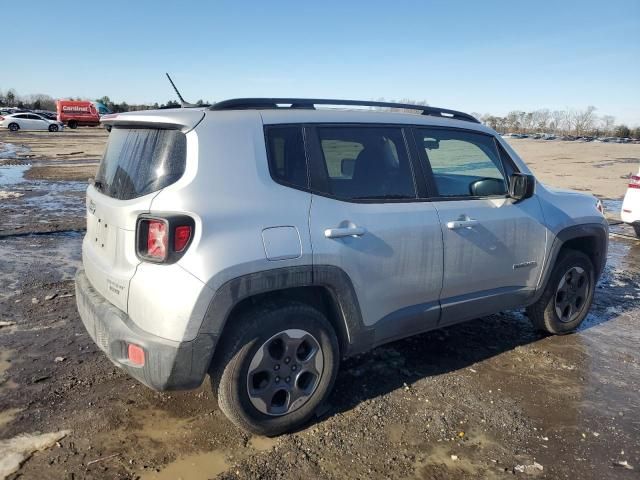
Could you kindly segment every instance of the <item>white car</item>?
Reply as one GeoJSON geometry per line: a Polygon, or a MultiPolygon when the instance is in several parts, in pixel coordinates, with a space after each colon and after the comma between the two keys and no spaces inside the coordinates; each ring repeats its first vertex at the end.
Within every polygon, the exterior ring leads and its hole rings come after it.
{"type": "Polygon", "coordinates": [[[21,129],[26,130],[47,130],[51,132],[56,132],[63,129],[64,127],[62,123],[55,120],[51,120],[35,113],[23,112],[8,115],[0,116],[0,127],[8,128],[10,131],[15,132],[21,129]]]}
{"type": "Polygon", "coordinates": [[[634,229],[637,236],[640,237],[640,170],[637,175],[631,176],[629,180],[628,189],[625,195],[624,200],[622,205],[621,216],[622,221],[633,226],[634,229]]]}

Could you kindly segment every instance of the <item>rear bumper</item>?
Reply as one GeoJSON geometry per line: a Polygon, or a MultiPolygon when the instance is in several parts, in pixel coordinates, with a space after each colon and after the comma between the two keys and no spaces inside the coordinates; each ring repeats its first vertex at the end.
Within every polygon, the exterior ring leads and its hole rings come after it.
{"type": "Polygon", "coordinates": [[[82,269],[78,269],[75,281],[77,307],[84,326],[94,341],[115,365],[127,371],[130,375],[146,385],[156,390],[181,390],[197,388],[203,381],[209,366],[217,338],[209,334],[200,334],[192,341],[180,342],[170,341],[141,330],[130,320],[126,314],[114,306],[95,290],[82,269]],[[128,359],[126,346],[130,343],[138,345],[145,350],[145,361],[144,366],[133,365],[128,359]]]}

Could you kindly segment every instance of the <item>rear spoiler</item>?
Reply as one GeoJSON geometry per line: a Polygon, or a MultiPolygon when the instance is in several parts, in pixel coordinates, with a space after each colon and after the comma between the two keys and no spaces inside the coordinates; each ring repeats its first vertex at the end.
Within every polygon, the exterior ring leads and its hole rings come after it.
{"type": "Polygon", "coordinates": [[[186,133],[194,128],[201,122],[205,115],[204,109],[191,109],[184,109],[150,110],[103,115],[100,122],[105,125],[119,127],[146,128],[152,128],[175,129],[180,130],[186,133]]]}

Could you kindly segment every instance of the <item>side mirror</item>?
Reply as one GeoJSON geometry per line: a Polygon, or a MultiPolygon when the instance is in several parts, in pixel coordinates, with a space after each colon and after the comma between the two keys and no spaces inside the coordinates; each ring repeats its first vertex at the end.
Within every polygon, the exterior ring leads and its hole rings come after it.
{"type": "Polygon", "coordinates": [[[518,173],[511,174],[509,185],[509,196],[515,200],[520,201],[532,197],[534,193],[536,180],[533,175],[518,173]]]}

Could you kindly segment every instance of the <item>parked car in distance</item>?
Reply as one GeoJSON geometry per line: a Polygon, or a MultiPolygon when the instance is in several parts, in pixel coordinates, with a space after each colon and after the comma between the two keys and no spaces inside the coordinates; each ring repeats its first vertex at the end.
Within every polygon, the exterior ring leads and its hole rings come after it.
{"type": "Polygon", "coordinates": [[[50,120],[57,120],[57,116],[56,112],[52,112],[40,110],[34,110],[33,113],[44,117],[50,120]]]}
{"type": "Polygon", "coordinates": [[[8,128],[11,131],[15,132],[19,130],[47,130],[51,132],[56,132],[64,128],[63,124],[55,120],[51,120],[35,113],[17,113],[8,115],[0,116],[0,127],[8,128]]]}
{"type": "Polygon", "coordinates": [[[525,307],[534,327],[552,335],[573,332],[587,316],[607,256],[608,228],[599,200],[588,194],[551,188],[540,183],[513,149],[497,133],[466,113],[426,106],[347,100],[253,98],[222,101],[211,107],[133,112],[102,117],[112,130],[94,183],[87,188],[87,232],[83,241],[82,266],[76,274],[76,297],[79,314],[90,336],[113,363],[156,390],[196,389],[208,374],[221,410],[237,425],[256,434],[275,435],[301,427],[314,416],[331,391],[341,360],[391,341],[509,309],[525,307]],[[320,108],[328,105],[363,106],[419,110],[422,114],[320,108]]]}
{"type": "Polygon", "coordinates": [[[79,126],[98,126],[100,123],[100,116],[96,107],[93,102],[87,101],[58,100],[56,103],[57,109],[57,120],[73,129],[77,128],[79,126]]]}
{"type": "Polygon", "coordinates": [[[622,221],[630,225],[634,228],[635,233],[640,239],[640,170],[636,175],[632,175],[629,180],[628,187],[623,202],[621,210],[621,217],[622,221]]]}

